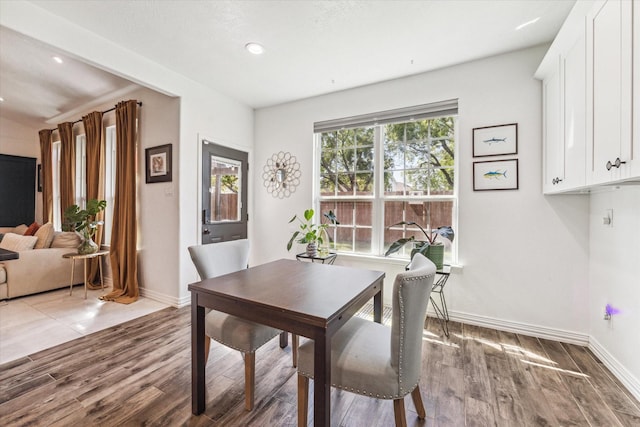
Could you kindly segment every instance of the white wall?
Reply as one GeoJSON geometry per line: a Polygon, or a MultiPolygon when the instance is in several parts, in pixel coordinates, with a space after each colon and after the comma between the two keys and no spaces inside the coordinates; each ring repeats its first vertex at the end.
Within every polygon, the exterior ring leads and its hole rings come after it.
{"type": "Polygon", "coordinates": [[[591,194],[590,217],[590,290],[589,313],[590,334],[593,342],[589,344],[599,356],[607,361],[609,366],[623,381],[640,398],[640,358],[638,352],[640,346],[640,187],[623,187],[611,188],[591,194]],[[613,227],[605,226],[602,221],[606,209],[613,209],[613,227]],[[611,316],[611,320],[604,320],[605,307],[608,303],[620,312],[611,316]]]}
{"type": "MultiPolygon", "coordinates": [[[[495,320],[516,329],[522,324],[539,329],[541,335],[558,336],[586,343],[588,295],[588,197],[580,196],[543,197],[541,187],[542,156],[541,85],[532,77],[547,47],[543,46],[472,62],[424,74],[258,110],[255,116],[255,154],[258,170],[262,169],[268,157],[279,151],[289,151],[298,158],[303,174],[300,187],[286,200],[273,199],[262,187],[261,174],[256,174],[255,201],[259,214],[255,216],[254,233],[255,261],[259,263],[294,255],[286,252],[286,245],[293,227],[286,222],[295,214],[312,205],[312,144],[313,122],[455,98],[459,98],[459,225],[456,235],[462,272],[452,276],[446,289],[450,312],[454,317],[489,324],[495,320]],[[518,122],[518,150],[520,187],[517,191],[473,192],[472,187],[472,128],[518,122]]],[[[387,260],[361,261],[339,256],[337,263],[385,270],[387,274],[386,286],[389,291],[395,273],[402,269],[402,265],[386,264],[387,260]]]]}
{"type": "MultiPolygon", "coordinates": [[[[4,117],[0,117],[0,154],[4,154],[25,157],[37,158],[37,164],[40,164],[40,152],[38,131],[41,129],[35,129],[4,117]]],[[[37,180],[36,185],[35,221],[42,224],[42,193],[37,192],[37,180]]],[[[47,127],[43,123],[43,128],[47,127]]]]}
{"type": "MultiPolygon", "coordinates": [[[[188,255],[187,246],[199,243],[198,189],[199,185],[199,135],[205,135],[217,142],[250,149],[253,144],[253,110],[247,106],[207,87],[200,85],[133,52],[60,17],[27,2],[0,2],[0,25],[42,41],[67,54],[167,95],[179,98],[179,134],[161,135],[155,140],[145,140],[143,148],[170,142],[177,137],[173,153],[174,173],[172,185],[141,184],[140,212],[144,212],[140,229],[143,255],[140,283],[144,285],[142,294],[173,305],[183,305],[189,302],[188,284],[197,280],[197,274],[188,255]]],[[[140,134],[155,135],[156,130],[142,128],[140,134]]],[[[167,110],[161,109],[155,112],[162,118],[166,117],[167,110]]],[[[143,118],[152,113],[143,105],[143,118]]],[[[144,183],[143,168],[138,177],[144,183]]],[[[252,215],[251,203],[248,211],[252,215]]]]}

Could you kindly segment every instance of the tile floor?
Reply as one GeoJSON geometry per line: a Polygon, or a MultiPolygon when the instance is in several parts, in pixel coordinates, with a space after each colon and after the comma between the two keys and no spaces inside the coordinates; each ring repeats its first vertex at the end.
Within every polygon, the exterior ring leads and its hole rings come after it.
{"type": "Polygon", "coordinates": [[[168,307],[168,305],[142,297],[133,304],[122,304],[102,301],[97,298],[109,290],[89,290],[85,301],[83,286],[75,286],[71,297],[67,288],[0,302],[0,364],[8,362],[60,344],[168,307]]]}

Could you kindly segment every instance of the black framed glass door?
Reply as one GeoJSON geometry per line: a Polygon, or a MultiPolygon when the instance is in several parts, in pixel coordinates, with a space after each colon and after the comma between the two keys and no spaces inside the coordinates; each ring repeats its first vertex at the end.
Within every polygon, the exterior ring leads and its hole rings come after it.
{"type": "Polygon", "coordinates": [[[247,195],[248,181],[247,177],[248,163],[248,153],[203,140],[202,149],[202,244],[206,244],[247,238],[247,195]]]}

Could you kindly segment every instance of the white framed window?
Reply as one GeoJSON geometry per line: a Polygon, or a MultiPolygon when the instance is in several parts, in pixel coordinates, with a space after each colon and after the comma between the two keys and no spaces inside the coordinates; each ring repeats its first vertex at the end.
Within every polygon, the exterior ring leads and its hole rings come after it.
{"type": "Polygon", "coordinates": [[[116,126],[112,125],[105,128],[105,184],[104,188],[105,194],[105,199],[107,203],[104,213],[104,230],[103,245],[109,245],[111,237],[114,205],[115,198],[116,170],[116,126]]]}
{"type": "MultiPolygon", "coordinates": [[[[323,122],[315,124],[317,186],[314,190],[317,211],[323,213],[333,210],[340,224],[329,228],[330,236],[338,252],[382,257],[391,243],[400,238],[414,236],[419,240],[424,240],[424,236],[418,227],[404,225],[389,227],[401,221],[416,222],[427,230],[449,225],[457,231],[457,181],[456,166],[457,100],[323,122]]],[[[445,245],[445,262],[453,264],[456,260],[455,239],[453,245],[445,245]]],[[[411,247],[407,246],[393,257],[409,258],[411,247]]]]}

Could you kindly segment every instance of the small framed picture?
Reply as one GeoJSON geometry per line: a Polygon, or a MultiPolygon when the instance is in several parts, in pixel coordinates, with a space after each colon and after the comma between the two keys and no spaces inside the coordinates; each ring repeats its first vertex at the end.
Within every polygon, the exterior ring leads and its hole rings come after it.
{"type": "Polygon", "coordinates": [[[473,187],[474,191],[507,190],[516,190],[519,188],[518,171],[518,159],[504,160],[473,162],[473,187]]]}
{"type": "Polygon", "coordinates": [[[517,123],[508,124],[484,127],[477,128],[473,128],[473,157],[482,157],[491,156],[510,155],[517,154],[517,123]]]}
{"type": "Polygon", "coordinates": [[[146,165],[146,183],[168,182],[172,182],[172,143],[160,146],[153,147],[145,149],[146,165]]]}

